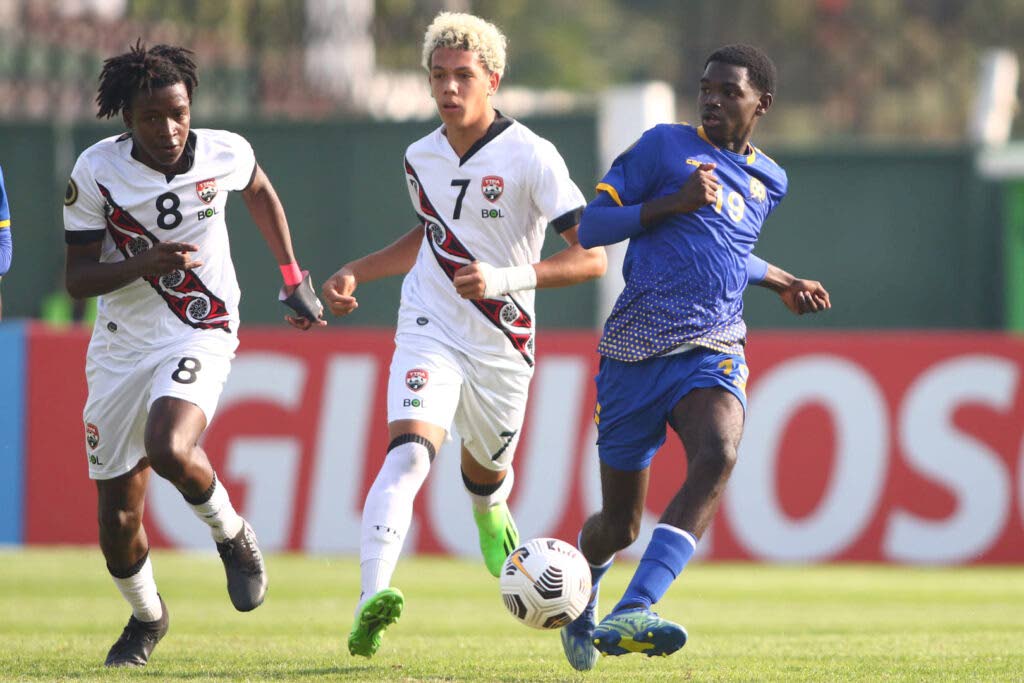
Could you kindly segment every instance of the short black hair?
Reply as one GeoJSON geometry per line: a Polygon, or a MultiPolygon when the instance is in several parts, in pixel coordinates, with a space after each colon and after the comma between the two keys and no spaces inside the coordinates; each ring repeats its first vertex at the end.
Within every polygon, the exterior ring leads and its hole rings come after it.
{"type": "Polygon", "coordinates": [[[130,107],[132,97],[140,91],[150,92],[154,89],[181,83],[185,85],[190,102],[194,88],[198,85],[197,67],[192,58],[193,52],[185,48],[159,44],[147,49],[140,39],[125,53],[105,60],[99,79],[100,83],[96,100],[98,108],[97,118],[111,118],[130,107]]]}
{"type": "Polygon", "coordinates": [[[747,68],[749,81],[763,93],[775,93],[777,74],[776,66],[770,58],[759,48],[743,44],[734,44],[722,47],[714,51],[705,61],[705,69],[710,62],[719,62],[747,68]]]}

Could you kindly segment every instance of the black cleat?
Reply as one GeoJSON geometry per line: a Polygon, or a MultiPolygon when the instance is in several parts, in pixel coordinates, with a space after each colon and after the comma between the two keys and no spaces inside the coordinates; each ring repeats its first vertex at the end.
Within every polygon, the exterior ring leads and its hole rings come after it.
{"type": "Polygon", "coordinates": [[[146,665],[154,648],[167,632],[169,627],[169,616],[167,608],[162,598],[158,596],[162,610],[162,615],[158,620],[151,622],[141,622],[132,614],[120,637],[111,648],[105,660],[105,667],[142,667],[146,665]]]}
{"type": "Polygon", "coordinates": [[[261,605],[265,598],[268,582],[263,558],[255,535],[250,525],[243,520],[243,527],[234,538],[216,544],[226,572],[228,593],[235,608],[243,612],[250,611],[261,605]]]}

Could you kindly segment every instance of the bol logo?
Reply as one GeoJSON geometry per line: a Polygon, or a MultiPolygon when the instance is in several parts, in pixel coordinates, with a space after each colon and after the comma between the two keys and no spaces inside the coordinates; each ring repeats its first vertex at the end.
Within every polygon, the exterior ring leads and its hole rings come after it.
{"type": "Polygon", "coordinates": [[[403,400],[403,407],[421,408],[425,408],[425,402],[418,398],[409,399],[407,398],[403,400]]]}
{"type": "Polygon", "coordinates": [[[92,423],[86,423],[86,442],[90,449],[94,449],[98,446],[100,438],[98,427],[92,423]]]}
{"type": "Polygon", "coordinates": [[[486,199],[494,203],[503,193],[504,185],[502,177],[493,175],[489,175],[482,178],[482,192],[486,199]]]}
{"type": "Polygon", "coordinates": [[[204,210],[199,210],[197,218],[200,221],[210,218],[217,215],[218,211],[214,208],[211,207],[204,210]]]}
{"type": "Polygon", "coordinates": [[[408,371],[406,377],[406,386],[413,391],[418,391],[427,384],[429,377],[428,371],[416,368],[408,371]]]}
{"type": "Polygon", "coordinates": [[[481,218],[504,218],[503,210],[499,209],[481,209],[481,218]]]}
{"type": "Polygon", "coordinates": [[[196,183],[196,192],[200,199],[205,203],[209,203],[216,197],[218,190],[216,180],[215,178],[211,178],[196,183]]]}

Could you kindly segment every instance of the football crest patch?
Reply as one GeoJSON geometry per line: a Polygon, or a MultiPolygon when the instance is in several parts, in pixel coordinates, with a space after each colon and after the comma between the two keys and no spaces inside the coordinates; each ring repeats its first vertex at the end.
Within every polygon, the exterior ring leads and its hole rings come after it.
{"type": "Polygon", "coordinates": [[[494,202],[500,197],[503,192],[504,186],[503,178],[495,175],[484,176],[482,183],[482,193],[489,201],[494,202]]]}
{"type": "Polygon", "coordinates": [[[98,427],[92,423],[86,423],[86,442],[90,449],[95,449],[98,447],[100,438],[98,427]]]}
{"type": "Polygon", "coordinates": [[[418,391],[427,384],[429,377],[427,370],[417,368],[407,371],[405,382],[408,388],[413,391],[418,391]]]}
{"type": "Polygon", "coordinates": [[[77,200],[79,192],[77,186],[77,185],[73,179],[69,178],[64,197],[64,206],[72,206],[77,200]]]}
{"type": "Polygon", "coordinates": [[[208,204],[214,199],[218,192],[217,184],[215,178],[211,178],[196,183],[196,193],[203,202],[208,204]]]}

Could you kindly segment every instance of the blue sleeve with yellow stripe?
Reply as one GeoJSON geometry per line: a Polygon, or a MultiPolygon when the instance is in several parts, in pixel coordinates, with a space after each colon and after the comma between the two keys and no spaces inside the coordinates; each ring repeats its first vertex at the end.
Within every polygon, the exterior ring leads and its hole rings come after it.
{"type": "Polygon", "coordinates": [[[610,193],[601,191],[584,209],[579,225],[578,238],[580,245],[587,249],[614,244],[633,237],[644,230],[640,217],[643,204],[621,206],[615,203],[610,193]]]}
{"type": "Polygon", "coordinates": [[[653,192],[660,176],[659,172],[662,143],[661,139],[663,126],[659,125],[645,132],[635,144],[617,157],[611,167],[597,186],[597,190],[606,193],[620,206],[642,204],[653,192]]]}
{"type": "Polygon", "coordinates": [[[0,167],[0,228],[10,228],[10,212],[4,182],[2,167],[0,167]]]}
{"type": "Polygon", "coordinates": [[[4,275],[8,271],[12,259],[13,249],[12,241],[10,231],[10,213],[3,176],[2,168],[0,168],[0,276],[4,275]]]}

